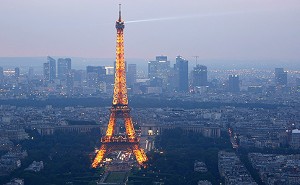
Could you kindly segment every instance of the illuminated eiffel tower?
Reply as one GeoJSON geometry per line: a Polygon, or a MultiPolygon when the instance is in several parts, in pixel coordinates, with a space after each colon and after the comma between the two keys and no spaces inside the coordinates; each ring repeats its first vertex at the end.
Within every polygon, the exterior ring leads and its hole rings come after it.
{"type": "Polygon", "coordinates": [[[124,55],[124,42],[123,38],[124,22],[121,18],[121,5],[119,5],[119,18],[116,22],[117,35],[116,52],[116,63],[114,89],[113,99],[112,106],[110,109],[110,117],[106,133],[101,139],[102,144],[92,164],[92,167],[95,168],[102,162],[105,156],[109,153],[113,151],[120,150],[131,150],[135,157],[137,161],[140,165],[144,165],[144,164],[148,159],[143,149],[139,148],[139,139],[136,135],[133,125],[132,120],[130,113],[130,109],[128,105],[128,101],[126,79],[126,73],[124,55]],[[123,119],[125,126],[126,132],[126,136],[118,136],[114,135],[115,126],[118,118],[123,119]]]}

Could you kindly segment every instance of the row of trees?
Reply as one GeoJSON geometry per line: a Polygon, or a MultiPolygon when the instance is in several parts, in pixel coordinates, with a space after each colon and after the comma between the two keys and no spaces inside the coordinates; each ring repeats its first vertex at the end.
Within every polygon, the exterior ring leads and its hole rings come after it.
{"type": "MultiPolygon", "coordinates": [[[[249,108],[259,108],[274,109],[280,106],[282,107],[286,105],[267,104],[261,103],[237,103],[231,102],[233,103],[215,102],[198,102],[192,101],[174,100],[170,100],[163,98],[156,98],[137,96],[133,96],[130,100],[130,106],[138,108],[163,108],[168,107],[188,109],[203,108],[214,108],[226,106],[242,107],[249,108]]],[[[0,100],[0,104],[5,105],[25,106],[40,107],[44,107],[47,105],[51,105],[55,107],[77,106],[96,107],[102,107],[111,106],[112,100],[113,99],[91,97],[87,98],[54,98],[42,100],[30,99],[20,99],[0,100]]]]}

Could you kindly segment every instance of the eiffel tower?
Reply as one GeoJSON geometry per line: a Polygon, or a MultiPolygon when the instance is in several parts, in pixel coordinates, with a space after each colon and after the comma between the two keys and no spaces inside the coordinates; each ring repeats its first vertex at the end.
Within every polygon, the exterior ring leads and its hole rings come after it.
{"type": "Polygon", "coordinates": [[[121,18],[121,4],[119,4],[119,17],[116,23],[117,34],[116,53],[115,78],[113,99],[112,106],[110,109],[110,116],[108,125],[106,135],[101,138],[101,142],[102,144],[92,164],[92,167],[95,168],[102,162],[105,156],[109,153],[113,151],[120,150],[130,150],[134,154],[138,164],[143,166],[148,159],[143,149],[139,148],[139,139],[136,135],[132,121],[130,113],[130,109],[128,105],[128,101],[126,79],[126,72],[124,56],[124,42],[123,38],[124,22],[121,18]],[[126,136],[120,136],[114,135],[115,128],[117,119],[123,119],[125,126],[126,132],[126,136]]]}

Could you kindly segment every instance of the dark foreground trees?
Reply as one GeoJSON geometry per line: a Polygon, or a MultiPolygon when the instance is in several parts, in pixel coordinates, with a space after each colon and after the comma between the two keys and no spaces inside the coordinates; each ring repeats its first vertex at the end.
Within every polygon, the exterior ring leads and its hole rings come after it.
{"type": "Polygon", "coordinates": [[[0,178],[0,184],[6,183],[4,182],[15,177],[22,178],[25,180],[25,185],[37,185],[41,184],[45,185],[49,184],[65,184],[69,182],[80,185],[88,184],[94,180],[99,179],[101,171],[92,169],[90,167],[91,161],[93,157],[94,146],[100,145],[98,144],[100,136],[98,132],[96,131],[90,133],[57,133],[51,136],[40,136],[35,133],[31,133],[34,139],[23,141],[21,144],[23,149],[26,149],[28,153],[28,157],[22,161],[22,167],[14,172],[7,178],[0,178]],[[44,161],[44,170],[38,172],[23,171],[28,165],[34,161],[44,161]]]}
{"type": "Polygon", "coordinates": [[[219,184],[221,181],[218,170],[218,150],[231,150],[231,146],[228,138],[225,133],[221,138],[206,138],[196,133],[191,132],[187,134],[180,129],[176,129],[167,131],[156,139],[156,144],[159,151],[148,154],[149,156],[149,166],[147,169],[133,173],[130,180],[133,185],[135,180],[139,181],[143,178],[148,181],[150,177],[153,183],[161,181],[168,185],[196,184],[200,180],[208,180],[215,184],[219,184]],[[195,160],[202,161],[206,163],[209,172],[204,173],[194,172],[194,164],[195,160]]]}

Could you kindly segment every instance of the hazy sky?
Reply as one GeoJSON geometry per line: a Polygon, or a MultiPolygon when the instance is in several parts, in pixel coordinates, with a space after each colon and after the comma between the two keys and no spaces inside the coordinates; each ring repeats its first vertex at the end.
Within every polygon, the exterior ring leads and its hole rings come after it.
{"type": "Polygon", "coordinates": [[[115,40],[116,32],[114,25],[118,15],[118,4],[122,3],[123,19],[128,22],[125,26],[125,57],[151,59],[158,55],[163,54],[173,58],[179,54],[187,58],[197,55],[202,59],[239,59],[243,60],[262,59],[300,59],[300,0],[167,0],[129,0],[125,1],[105,0],[1,0],[0,11],[0,57],[15,56],[44,56],[48,55],[105,58],[115,58],[115,40]],[[144,20],[151,19],[152,21],[133,22],[135,20],[144,20]]]}

